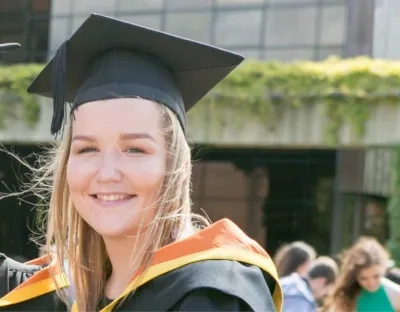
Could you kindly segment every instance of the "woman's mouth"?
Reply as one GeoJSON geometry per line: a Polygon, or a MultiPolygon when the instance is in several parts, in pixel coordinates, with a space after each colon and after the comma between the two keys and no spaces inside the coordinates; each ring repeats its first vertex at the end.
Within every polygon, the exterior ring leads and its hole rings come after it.
{"type": "Polygon", "coordinates": [[[91,194],[93,195],[89,195],[94,199],[96,203],[109,206],[118,205],[122,204],[136,197],[136,195],[128,194],[91,194]]]}

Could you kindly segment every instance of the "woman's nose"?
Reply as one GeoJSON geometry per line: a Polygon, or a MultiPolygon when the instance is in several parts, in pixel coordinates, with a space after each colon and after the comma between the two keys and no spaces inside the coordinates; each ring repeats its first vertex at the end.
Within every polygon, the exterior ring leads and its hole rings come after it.
{"type": "Polygon", "coordinates": [[[98,182],[104,183],[117,182],[121,180],[122,176],[122,174],[118,167],[118,162],[119,162],[117,153],[112,151],[105,153],[102,155],[98,170],[97,177],[98,182]]]}

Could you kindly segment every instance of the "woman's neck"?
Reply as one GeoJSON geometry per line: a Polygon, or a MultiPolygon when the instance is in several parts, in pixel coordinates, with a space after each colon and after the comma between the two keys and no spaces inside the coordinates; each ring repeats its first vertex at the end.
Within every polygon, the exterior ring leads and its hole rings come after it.
{"type": "Polygon", "coordinates": [[[131,280],[133,275],[138,268],[138,264],[143,256],[136,252],[135,251],[135,243],[140,246],[140,241],[136,243],[136,237],[126,237],[124,238],[104,238],[104,241],[111,264],[112,268],[112,272],[107,282],[105,292],[106,297],[110,299],[114,299],[122,293],[128,285],[131,280]],[[132,267],[132,261],[136,261],[135,262],[132,267]]]}

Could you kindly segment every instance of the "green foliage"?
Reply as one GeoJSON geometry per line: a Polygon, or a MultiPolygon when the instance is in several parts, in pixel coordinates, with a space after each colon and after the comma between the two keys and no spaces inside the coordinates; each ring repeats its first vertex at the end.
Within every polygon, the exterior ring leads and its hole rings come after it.
{"type": "Polygon", "coordinates": [[[389,200],[387,209],[389,217],[390,238],[388,242],[388,248],[394,261],[395,261],[397,266],[400,266],[400,147],[392,147],[393,161],[391,169],[392,177],[392,182],[394,186],[394,190],[389,200]]]}
{"type": "Polygon", "coordinates": [[[6,127],[5,121],[13,117],[13,119],[22,117],[26,124],[31,127],[35,126],[40,117],[40,105],[35,96],[28,94],[26,90],[30,83],[43,67],[41,64],[20,64],[22,65],[0,66],[0,128],[3,129],[6,127]],[[22,108],[19,111],[18,108],[22,108]]]}
{"type": "Polygon", "coordinates": [[[288,63],[249,61],[237,69],[215,88],[206,101],[212,99],[220,106],[228,106],[233,110],[241,111],[236,115],[238,119],[259,118],[269,127],[278,122],[280,107],[287,105],[295,107],[316,103],[325,106],[329,121],[326,127],[327,140],[331,143],[336,143],[339,132],[345,122],[349,123],[353,131],[359,140],[363,136],[366,123],[374,106],[378,104],[397,103],[400,89],[400,62],[375,60],[364,57],[349,59],[341,59],[333,57],[321,62],[298,62],[288,63]]]}
{"type": "MultiPolygon", "coordinates": [[[[194,111],[204,109],[211,110],[211,116],[218,122],[222,122],[227,107],[234,112],[234,117],[239,125],[252,119],[259,119],[269,128],[278,122],[282,108],[288,105],[296,108],[315,103],[325,106],[329,121],[326,127],[326,132],[329,142],[336,143],[339,132],[344,122],[349,123],[358,138],[363,136],[366,122],[374,105],[385,103],[397,103],[400,89],[400,62],[377,60],[362,57],[351,59],[341,59],[334,57],[320,62],[310,62],[306,61],[288,63],[257,61],[252,60],[246,62],[238,68],[222,82],[204,99],[203,104],[195,106],[194,111]]],[[[36,99],[26,93],[26,88],[31,81],[44,66],[39,64],[26,64],[0,67],[0,91],[11,91],[21,99],[24,118],[29,125],[35,125],[41,112],[36,99]]],[[[13,115],[13,111],[4,99],[0,99],[0,127],[5,117],[13,115]]]]}

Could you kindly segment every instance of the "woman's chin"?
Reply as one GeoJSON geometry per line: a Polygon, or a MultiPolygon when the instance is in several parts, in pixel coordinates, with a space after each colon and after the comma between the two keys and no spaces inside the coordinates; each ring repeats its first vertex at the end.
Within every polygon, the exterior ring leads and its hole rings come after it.
{"type": "Polygon", "coordinates": [[[378,284],[377,286],[366,288],[365,288],[367,291],[372,293],[378,290],[379,286],[378,284]]]}
{"type": "Polygon", "coordinates": [[[134,228],[131,227],[115,226],[108,224],[103,226],[98,224],[95,226],[93,226],[93,229],[100,235],[104,238],[112,239],[125,238],[131,236],[135,236],[134,233],[135,233],[134,228]]]}
{"type": "Polygon", "coordinates": [[[91,212],[87,212],[82,214],[83,219],[99,234],[104,237],[115,238],[125,236],[135,236],[138,226],[141,222],[140,221],[144,216],[140,213],[135,213],[134,214],[135,210],[126,211],[123,209],[120,211],[97,211],[94,208],[91,212]]]}

